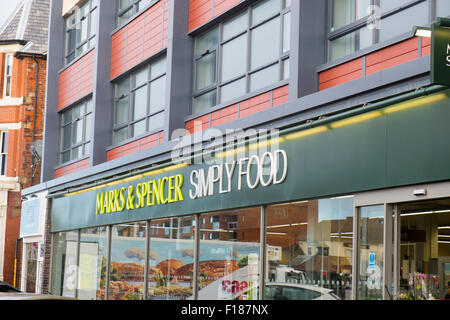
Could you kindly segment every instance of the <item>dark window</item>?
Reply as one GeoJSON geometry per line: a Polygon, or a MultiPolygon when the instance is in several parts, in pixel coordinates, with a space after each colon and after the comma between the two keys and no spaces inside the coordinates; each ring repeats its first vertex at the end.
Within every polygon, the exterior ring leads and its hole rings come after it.
{"type": "Polygon", "coordinates": [[[0,176],[5,176],[6,174],[7,165],[8,145],[8,132],[0,132],[0,176]]]}
{"type": "Polygon", "coordinates": [[[265,0],[259,2],[201,35],[195,38],[194,79],[193,114],[201,112],[216,105],[265,87],[289,77],[290,23],[290,0],[265,0]]]}
{"type": "Polygon", "coordinates": [[[65,111],[61,115],[61,145],[60,162],[63,163],[81,158],[89,154],[90,152],[91,131],[92,113],[92,98],[89,98],[81,103],[65,111]]]}
{"type": "Polygon", "coordinates": [[[134,72],[116,83],[113,144],[117,144],[127,139],[145,134],[147,132],[162,128],[164,124],[165,92],[166,72],[165,57],[157,60],[134,72]]]}
{"type": "Polygon", "coordinates": [[[141,11],[146,8],[152,3],[154,3],[158,1],[159,0],[119,0],[118,24],[118,26],[120,26],[124,24],[132,16],[136,13],[141,11]]]}
{"type": "Polygon", "coordinates": [[[437,0],[435,7],[434,0],[330,0],[330,28],[328,36],[329,44],[329,60],[334,60],[395,37],[412,31],[414,26],[427,26],[431,22],[429,17],[445,16],[450,14],[450,7],[447,0],[437,0]]]}
{"type": "Polygon", "coordinates": [[[98,22],[97,13],[98,15],[97,4],[98,0],[88,0],[81,5],[75,8],[74,12],[66,18],[66,40],[65,63],[68,64],[75,59],[94,46],[95,46],[95,38],[98,22]]]}

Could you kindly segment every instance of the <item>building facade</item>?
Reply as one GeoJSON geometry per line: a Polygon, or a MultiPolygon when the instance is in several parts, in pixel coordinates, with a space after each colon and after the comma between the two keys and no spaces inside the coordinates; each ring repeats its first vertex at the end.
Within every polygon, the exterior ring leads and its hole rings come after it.
{"type": "Polygon", "coordinates": [[[450,6],[445,0],[322,0],[318,1],[274,0],[211,1],[207,0],[152,0],[108,1],[91,0],[51,2],[45,125],[41,184],[22,191],[23,197],[36,197],[32,211],[44,220],[43,274],[46,292],[85,299],[355,299],[442,298],[450,275],[449,217],[448,116],[449,92],[445,85],[432,81],[432,39],[413,35],[413,26],[429,27],[437,18],[450,16],[450,6]]]}
{"type": "Polygon", "coordinates": [[[44,121],[46,65],[49,1],[22,1],[0,30],[0,134],[1,138],[0,183],[1,204],[0,221],[0,281],[4,281],[18,287],[28,288],[31,292],[35,292],[37,260],[34,258],[37,251],[37,241],[28,241],[22,237],[21,226],[21,190],[40,183],[42,142],[44,121]],[[28,278],[21,278],[22,267],[29,271],[28,278]]]}

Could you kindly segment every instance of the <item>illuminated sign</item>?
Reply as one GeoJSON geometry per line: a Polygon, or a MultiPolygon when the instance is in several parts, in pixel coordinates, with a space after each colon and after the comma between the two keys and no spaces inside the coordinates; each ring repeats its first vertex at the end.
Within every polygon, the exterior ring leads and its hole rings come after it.
{"type": "MultiPolygon", "coordinates": [[[[225,163],[204,168],[194,169],[190,172],[189,196],[191,200],[214,195],[216,190],[220,194],[232,192],[232,180],[237,179],[237,190],[241,190],[245,184],[250,189],[254,189],[259,185],[265,187],[282,183],[286,179],[288,166],[287,161],[287,153],[283,150],[277,150],[273,152],[266,152],[260,156],[254,155],[236,160],[231,163],[225,163]],[[257,171],[252,174],[252,167],[257,171]]],[[[111,190],[102,191],[96,194],[95,214],[100,215],[111,213],[116,213],[124,211],[173,203],[185,200],[183,189],[185,180],[183,174],[178,174],[119,187],[111,190]]]]}

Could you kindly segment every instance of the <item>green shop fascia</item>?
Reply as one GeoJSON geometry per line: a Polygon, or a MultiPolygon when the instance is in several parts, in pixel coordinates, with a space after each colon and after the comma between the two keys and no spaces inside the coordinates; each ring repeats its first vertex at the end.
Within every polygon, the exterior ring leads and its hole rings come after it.
{"type": "Polygon", "coordinates": [[[179,216],[318,198],[400,186],[450,180],[450,125],[450,91],[441,86],[435,85],[347,111],[338,115],[289,128],[280,130],[277,135],[265,140],[256,138],[215,153],[208,160],[197,164],[181,161],[145,170],[136,174],[53,197],[51,205],[51,232],[57,232],[137,221],[179,216]]]}

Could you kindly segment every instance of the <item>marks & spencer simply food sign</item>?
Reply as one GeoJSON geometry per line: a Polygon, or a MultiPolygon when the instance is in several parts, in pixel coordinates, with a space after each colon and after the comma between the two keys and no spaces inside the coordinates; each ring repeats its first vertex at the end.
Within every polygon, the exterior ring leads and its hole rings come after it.
{"type": "MultiPolygon", "coordinates": [[[[286,179],[288,166],[286,151],[278,149],[272,152],[265,152],[261,156],[257,155],[241,158],[230,163],[219,164],[201,168],[195,168],[190,171],[188,182],[185,178],[185,174],[176,174],[154,179],[147,179],[143,182],[141,176],[148,176],[156,171],[129,178],[140,178],[138,183],[133,183],[108,190],[103,190],[96,193],[95,215],[100,215],[153,207],[168,204],[209,197],[219,194],[231,193],[235,190],[240,191],[245,188],[254,189],[260,185],[264,187],[280,184],[286,179]]],[[[184,166],[176,165],[165,169],[167,172],[184,166]]]]}

